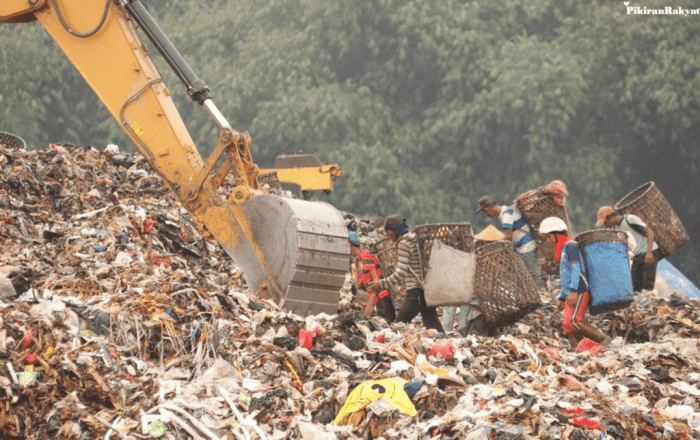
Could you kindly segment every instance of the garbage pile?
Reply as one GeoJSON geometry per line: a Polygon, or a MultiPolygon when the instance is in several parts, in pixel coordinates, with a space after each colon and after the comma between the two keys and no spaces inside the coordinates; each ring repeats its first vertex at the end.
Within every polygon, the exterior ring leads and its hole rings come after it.
{"type": "Polygon", "coordinates": [[[542,290],[544,305],[522,322],[496,330],[494,337],[442,335],[415,325],[388,324],[379,317],[364,318],[361,300],[344,287],[339,314],[300,317],[279,310],[276,305],[247,295],[240,272],[217,246],[203,238],[156,174],[140,156],[62,144],[33,152],[0,149],[0,235],[4,244],[0,253],[0,438],[7,439],[339,439],[568,439],[698,438],[700,434],[699,316],[697,299],[639,297],[630,309],[591,318],[592,323],[616,339],[608,349],[592,344],[570,347],[559,331],[561,316],[554,311],[554,294],[542,290]]]}

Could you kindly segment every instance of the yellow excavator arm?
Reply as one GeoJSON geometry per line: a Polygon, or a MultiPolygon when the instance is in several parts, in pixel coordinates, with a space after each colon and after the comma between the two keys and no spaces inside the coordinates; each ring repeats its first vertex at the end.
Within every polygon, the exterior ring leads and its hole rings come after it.
{"type": "Polygon", "coordinates": [[[234,130],[212,101],[207,85],[197,77],[139,0],[0,0],[0,23],[13,23],[39,21],[87,82],[140,151],[166,183],[202,230],[208,230],[243,271],[248,284],[255,295],[275,300],[284,309],[303,315],[322,312],[333,313],[337,310],[339,291],[349,266],[349,246],[342,215],[329,204],[283,198],[267,193],[259,188],[257,177],[259,171],[250,154],[251,137],[248,133],[234,130]],[[220,128],[219,138],[210,157],[203,161],[155,65],[137,31],[137,27],[148,37],[184,84],[190,97],[204,107],[220,128]],[[235,187],[227,197],[220,195],[219,188],[228,175],[234,175],[235,187]],[[222,166],[215,166],[223,156],[222,166]]]}

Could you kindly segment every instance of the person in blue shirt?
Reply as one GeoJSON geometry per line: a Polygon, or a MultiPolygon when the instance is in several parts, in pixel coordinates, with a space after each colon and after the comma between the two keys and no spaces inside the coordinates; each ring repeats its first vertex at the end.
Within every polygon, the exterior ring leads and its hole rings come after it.
{"type": "Polygon", "coordinates": [[[585,337],[604,346],[608,346],[612,339],[583,319],[590,303],[590,294],[588,287],[587,276],[578,244],[568,236],[566,223],[558,217],[548,217],[541,222],[538,233],[555,248],[555,259],[559,261],[560,269],[561,289],[557,311],[563,310],[562,327],[574,351],[581,341],[585,337]]]}
{"type": "Polygon", "coordinates": [[[504,205],[500,206],[496,204],[494,197],[488,195],[481,198],[478,202],[478,208],[477,213],[482,211],[489,217],[499,217],[502,224],[502,230],[504,234],[504,241],[510,241],[517,251],[519,255],[527,265],[528,269],[539,288],[544,284],[540,273],[537,258],[537,244],[530,233],[530,229],[525,219],[514,204],[510,206],[504,205]]]}

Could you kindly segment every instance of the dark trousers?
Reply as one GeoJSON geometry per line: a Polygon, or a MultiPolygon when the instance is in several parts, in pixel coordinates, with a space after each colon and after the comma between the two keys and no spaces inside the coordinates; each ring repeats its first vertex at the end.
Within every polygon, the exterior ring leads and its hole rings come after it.
{"type": "Polygon", "coordinates": [[[379,299],[377,305],[377,311],[378,315],[387,321],[387,323],[391,323],[395,321],[396,317],[396,311],[390,294],[382,298],[379,299]]]}
{"type": "Polygon", "coordinates": [[[654,290],[657,263],[662,259],[662,254],[660,248],[651,252],[654,260],[652,264],[648,265],[645,262],[645,254],[637,255],[632,260],[631,274],[633,287],[634,292],[640,292],[643,290],[654,290]]]}
{"type": "Polygon", "coordinates": [[[398,322],[410,323],[412,319],[420,313],[425,327],[435,329],[441,333],[445,333],[438,317],[437,310],[435,307],[427,307],[423,288],[407,289],[405,300],[402,307],[398,313],[396,320],[398,322]]]}

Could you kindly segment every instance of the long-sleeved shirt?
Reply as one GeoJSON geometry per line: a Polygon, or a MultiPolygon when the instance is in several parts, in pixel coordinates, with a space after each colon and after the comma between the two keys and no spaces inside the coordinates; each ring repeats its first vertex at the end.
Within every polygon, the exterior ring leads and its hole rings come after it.
{"type": "Polygon", "coordinates": [[[564,301],[570,292],[582,293],[588,290],[587,284],[584,280],[581,275],[586,276],[585,270],[580,250],[576,242],[571,240],[564,245],[560,260],[560,268],[561,290],[559,300],[564,301]]]}
{"type": "Polygon", "coordinates": [[[406,290],[422,287],[421,282],[417,279],[415,275],[422,276],[421,262],[417,244],[417,237],[414,232],[409,232],[401,237],[398,245],[397,254],[397,263],[394,273],[390,276],[385,278],[380,281],[382,289],[388,289],[395,292],[399,292],[404,282],[406,290]]]}

